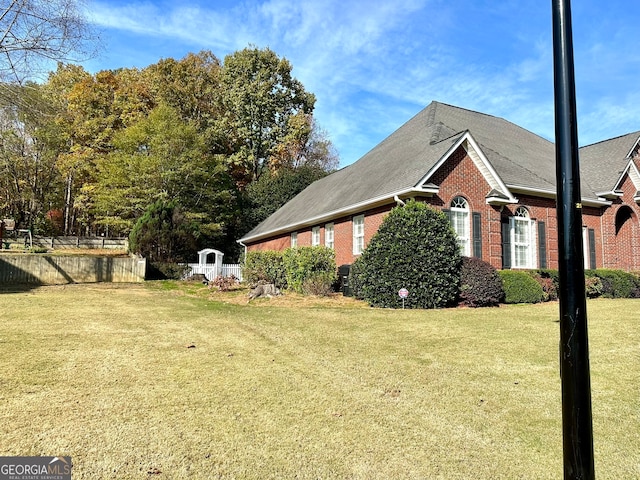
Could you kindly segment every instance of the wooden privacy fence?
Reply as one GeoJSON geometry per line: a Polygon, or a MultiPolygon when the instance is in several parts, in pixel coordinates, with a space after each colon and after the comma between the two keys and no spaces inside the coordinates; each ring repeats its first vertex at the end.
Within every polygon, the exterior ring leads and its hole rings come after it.
{"type": "Polygon", "coordinates": [[[78,283],[115,282],[143,282],[146,274],[146,260],[142,258],[129,257],[62,256],[15,254],[1,254],[0,259],[0,284],[33,284],[48,285],[78,283]]]}

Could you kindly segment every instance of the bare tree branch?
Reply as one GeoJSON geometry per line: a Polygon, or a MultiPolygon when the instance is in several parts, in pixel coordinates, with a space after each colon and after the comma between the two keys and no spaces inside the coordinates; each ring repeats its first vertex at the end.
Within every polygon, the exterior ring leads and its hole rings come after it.
{"type": "Polygon", "coordinates": [[[88,58],[94,53],[93,47],[96,36],[90,25],[82,15],[81,0],[0,0],[0,80],[22,83],[26,79],[31,78],[52,62],[61,62],[78,61],[81,57],[88,58]]]}

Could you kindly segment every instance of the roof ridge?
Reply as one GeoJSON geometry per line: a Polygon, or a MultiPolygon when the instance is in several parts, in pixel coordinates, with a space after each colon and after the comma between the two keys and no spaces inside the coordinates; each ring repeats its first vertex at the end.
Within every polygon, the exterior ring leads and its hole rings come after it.
{"type": "Polygon", "coordinates": [[[582,146],[580,149],[589,147],[597,145],[615,140],[628,136],[632,135],[636,135],[638,137],[636,140],[640,137],[640,131],[633,131],[625,134],[619,135],[615,137],[610,138],[601,140],[593,143],[582,146]]]}

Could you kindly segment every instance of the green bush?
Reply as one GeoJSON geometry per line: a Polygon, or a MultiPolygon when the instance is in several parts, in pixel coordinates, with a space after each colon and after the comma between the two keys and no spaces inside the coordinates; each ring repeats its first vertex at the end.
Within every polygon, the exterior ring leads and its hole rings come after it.
{"type": "Polygon", "coordinates": [[[533,277],[540,285],[543,291],[543,301],[553,301],[558,299],[559,283],[559,276],[557,270],[541,269],[532,272],[533,277]]]}
{"type": "Polygon", "coordinates": [[[334,292],[335,275],[327,272],[314,272],[302,281],[302,293],[306,295],[327,296],[334,292]]]}
{"type": "Polygon", "coordinates": [[[471,307],[477,307],[496,306],[504,299],[504,291],[502,285],[502,281],[494,267],[488,263],[476,257],[463,257],[462,261],[461,280],[459,299],[459,304],[471,307]]]}
{"type": "Polygon", "coordinates": [[[129,248],[133,253],[140,254],[151,262],[166,263],[187,262],[190,255],[197,250],[197,244],[195,236],[196,226],[188,221],[182,209],[174,202],[159,200],[147,208],[144,213],[138,220],[131,231],[129,237],[129,248]]]}
{"type": "Polygon", "coordinates": [[[596,275],[594,271],[585,272],[585,288],[586,296],[590,298],[595,298],[601,296],[603,292],[603,284],[601,279],[596,275]]]}
{"type": "Polygon", "coordinates": [[[362,257],[358,257],[351,265],[349,269],[348,284],[348,290],[350,295],[359,300],[364,300],[361,281],[363,279],[362,272],[362,257]]]}
{"type": "Polygon", "coordinates": [[[186,265],[169,262],[148,262],[147,266],[146,275],[146,280],[179,280],[183,278],[191,268],[186,265]]]}
{"type": "Polygon", "coordinates": [[[286,277],[286,273],[283,261],[283,252],[277,251],[249,251],[246,255],[243,268],[243,280],[248,283],[254,285],[261,281],[274,284],[279,288],[283,289],[287,287],[286,277]]]}
{"type": "Polygon", "coordinates": [[[520,303],[538,303],[543,301],[545,297],[542,287],[529,272],[525,271],[511,270],[502,270],[498,272],[502,280],[505,296],[505,303],[511,304],[520,303]]]}
{"type": "Polygon", "coordinates": [[[593,272],[599,277],[602,283],[602,296],[609,298],[640,298],[640,280],[636,275],[620,270],[598,269],[593,272]]]}
{"type": "Polygon", "coordinates": [[[379,229],[352,268],[352,285],[357,296],[366,300],[371,306],[391,308],[399,308],[402,304],[397,292],[402,288],[408,289],[409,295],[405,302],[406,308],[436,308],[455,305],[458,296],[460,280],[461,258],[454,231],[445,215],[441,212],[425,204],[412,201],[401,207],[396,207],[387,215],[379,229]]]}
{"type": "Polygon", "coordinates": [[[283,256],[283,262],[286,278],[288,288],[299,293],[304,293],[304,283],[313,279],[313,283],[327,284],[330,288],[336,280],[337,269],[335,261],[335,254],[334,250],[323,246],[315,246],[311,247],[302,247],[290,248],[284,251],[283,256]]]}

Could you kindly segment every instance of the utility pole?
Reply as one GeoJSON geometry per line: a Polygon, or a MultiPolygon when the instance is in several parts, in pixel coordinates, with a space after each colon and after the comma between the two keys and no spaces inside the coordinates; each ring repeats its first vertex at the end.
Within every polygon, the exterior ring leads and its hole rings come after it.
{"type": "Polygon", "coordinates": [[[560,345],[560,373],[561,377],[564,474],[565,480],[591,480],[595,478],[594,466],[590,374],[588,345],[585,284],[584,275],[584,254],[582,244],[582,221],[579,167],[572,32],[570,0],[552,0],[554,65],[556,157],[557,207],[559,267],[560,345]]]}

